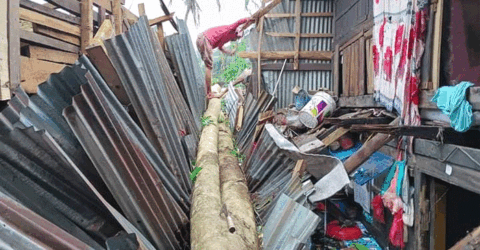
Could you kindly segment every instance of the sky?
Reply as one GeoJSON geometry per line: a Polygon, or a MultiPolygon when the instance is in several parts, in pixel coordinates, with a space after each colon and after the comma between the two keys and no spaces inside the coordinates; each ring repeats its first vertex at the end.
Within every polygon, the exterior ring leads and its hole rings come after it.
{"type": "MultiPolygon", "coordinates": [[[[221,7],[219,11],[216,0],[198,0],[201,10],[200,15],[199,26],[194,25],[193,16],[190,14],[187,20],[187,25],[189,29],[191,38],[195,40],[198,34],[209,28],[233,23],[239,19],[250,16],[250,13],[254,13],[255,8],[251,3],[248,7],[254,10],[249,13],[245,8],[245,0],[220,0],[221,7]]],[[[164,15],[159,0],[126,0],[124,6],[138,16],[138,3],[144,3],[146,12],[148,18],[151,19],[164,15]]],[[[163,0],[170,12],[175,12],[175,16],[179,18],[185,19],[186,7],[183,0],[163,0]]],[[[169,23],[164,23],[164,32],[168,35],[175,33],[175,31],[169,23]]]]}

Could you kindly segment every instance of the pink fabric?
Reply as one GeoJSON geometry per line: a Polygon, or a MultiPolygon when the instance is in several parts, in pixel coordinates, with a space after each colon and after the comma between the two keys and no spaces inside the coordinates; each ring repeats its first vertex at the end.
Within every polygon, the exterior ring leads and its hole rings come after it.
{"type": "Polygon", "coordinates": [[[409,125],[420,125],[420,117],[418,109],[418,89],[421,57],[424,50],[424,44],[428,15],[428,1],[424,0],[374,0],[374,28],[373,37],[374,43],[373,48],[374,79],[375,99],[383,105],[390,111],[394,109],[398,111],[403,119],[404,124],[409,125]]]}
{"type": "Polygon", "coordinates": [[[213,48],[222,48],[224,44],[228,43],[227,42],[235,40],[239,38],[238,33],[237,35],[236,29],[242,24],[246,23],[249,19],[250,18],[243,18],[232,24],[228,25],[211,28],[204,32],[204,35],[208,40],[213,48]]]}

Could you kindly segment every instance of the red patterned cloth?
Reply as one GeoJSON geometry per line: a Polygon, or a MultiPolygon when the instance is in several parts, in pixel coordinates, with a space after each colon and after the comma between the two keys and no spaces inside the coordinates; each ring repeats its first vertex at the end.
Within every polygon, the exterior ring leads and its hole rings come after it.
{"type": "Polygon", "coordinates": [[[249,19],[250,18],[243,18],[232,24],[228,25],[211,28],[204,32],[203,33],[206,38],[209,42],[213,49],[218,48],[222,48],[224,44],[225,44],[230,41],[233,41],[241,37],[237,32],[236,29],[242,24],[246,23],[249,19]]]}
{"type": "Polygon", "coordinates": [[[405,125],[420,125],[420,118],[418,108],[418,87],[420,76],[420,67],[421,57],[423,53],[428,14],[428,0],[374,0],[374,25],[373,40],[374,38],[373,52],[375,99],[383,105],[390,111],[394,109],[400,113],[405,125]]]}

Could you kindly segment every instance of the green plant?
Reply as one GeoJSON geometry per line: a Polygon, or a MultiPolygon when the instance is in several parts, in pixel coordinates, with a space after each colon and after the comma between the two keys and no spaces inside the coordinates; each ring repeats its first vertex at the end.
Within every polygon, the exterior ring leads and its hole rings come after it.
{"type": "MultiPolygon", "coordinates": [[[[250,61],[240,57],[236,54],[232,56],[228,56],[218,51],[215,51],[214,56],[214,62],[212,74],[212,84],[219,82],[223,82],[228,83],[234,80],[246,69],[251,67],[250,61]]],[[[236,47],[236,52],[245,51],[247,47],[247,43],[244,39],[239,41],[230,43],[230,49],[236,47]]]]}
{"type": "Polygon", "coordinates": [[[198,174],[202,169],[201,167],[195,167],[191,173],[190,174],[190,178],[193,183],[194,183],[198,174]]]}
{"type": "Polygon", "coordinates": [[[214,121],[210,118],[212,117],[207,116],[203,116],[202,115],[201,120],[202,127],[204,127],[214,123],[214,121]]]}
{"type": "Polygon", "coordinates": [[[225,99],[222,99],[221,102],[221,108],[223,112],[226,112],[227,106],[226,108],[226,103],[225,99]]]}
{"type": "Polygon", "coordinates": [[[238,159],[239,163],[243,163],[243,162],[245,159],[245,155],[241,153],[237,146],[234,146],[234,148],[230,153],[238,159]]]}

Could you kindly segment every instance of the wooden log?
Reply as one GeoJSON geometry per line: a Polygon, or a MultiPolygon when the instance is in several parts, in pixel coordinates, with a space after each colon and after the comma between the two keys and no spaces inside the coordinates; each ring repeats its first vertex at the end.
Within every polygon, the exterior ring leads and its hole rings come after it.
{"type": "Polygon", "coordinates": [[[75,62],[78,58],[78,54],[74,53],[66,52],[58,50],[42,47],[33,45],[29,45],[28,47],[29,55],[30,58],[36,59],[44,61],[48,61],[56,63],[69,64],[74,64],[75,62]]]}
{"type": "Polygon", "coordinates": [[[231,131],[225,123],[219,123],[219,137],[218,146],[220,169],[220,180],[222,199],[223,205],[226,209],[227,216],[231,218],[231,222],[234,226],[234,233],[227,233],[226,235],[230,244],[230,249],[258,249],[256,230],[255,216],[248,189],[245,177],[239,165],[237,158],[230,153],[234,150],[231,131]]]}
{"type": "Polygon", "coordinates": [[[69,43],[74,45],[79,46],[81,45],[80,38],[79,36],[76,36],[59,31],[40,25],[34,24],[33,27],[34,32],[40,34],[69,43]]]}
{"type": "Polygon", "coordinates": [[[86,54],[86,49],[90,43],[93,38],[93,0],[82,0],[81,3],[82,10],[81,21],[81,52],[82,54],[86,54]]]}
{"type": "Polygon", "coordinates": [[[272,32],[266,32],[266,36],[267,35],[275,37],[288,37],[297,38],[298,35],[301,38],[328,38],[333,37],[333,34],[329,33],[299,33],[301,34],[294,33],[290,33],[284,32],[286,33],[272,32]]]}
{"type": "MultiPolygon", "coordinates": [[[[262,60],[274,60],[293,59],[295,55],[295,51],[262,51],[261,56],[262,60]]],[[[333,53],[328,51],[299,51],[299,59],[324,60],[331,60],[333,53]]],[[[258,52],[251,52],[241,51],[243,52],[238,52],[238,56],[244,58],[257,59],[258,55],[258,52]]]]}
{"type": "Polygon", "coordinates": [[[174,16],[175,12],[172,12],[172,13],[168,15],[162,16],[149,20],[149,25],[152,26],[168,21],[172,20],[174,16]]]}
{"type": "Polygon", "coordinates": [[[42,83],[46,81],[50,75],[50,74],[59,72],[63,69],[65,65],[35,59],[26,57],[21,57],[21,79],[22,77],[21,85],[24,90],[29,94],[33,94],[37,93],[37,86],[42,83]]]}
{"type": "Polygon", "coordinates": [[[8,55],[9,53],[8,59],[9,81],[9,86],[12,90],[20,85],[20,48],[20,36],[19,32],[20,28],[20,19],[19,21],[20,9],[19,0],[9,0],[8,3],[8,55]]]}
{"type": "MultiPolygon", "coordinates": [[[[354,171],[369,158],[372,154],[378,150],[385,144],[395,138],[393,135],[383,134],[377,134],[368,141],[356,152],[344,162],[344,166],[347,172],[350,173],[354,171]]],[[[396,118],[390,125],[398,125],[400,118],[396,118]]]]}
{"type": "Polygon", "coordinates": [[[122,16],[122,12],[121,5],[119,0],[112,0],[112,12],[115,20],[114,23],[115,27],[115,31],[116,35],[118,35],[122,33],[122,20],[123,20],[122,16]]]}
{"type": "Polygon", "coordinates": [[[59,19],[60,20],[76,25],[80,25],[81,20],[77,17],[72,15],[66,14],[48,7],[34,2],[30,0],[20,0],[20,5],[22,8],[32,10],[47,16],[59,19]]]}
{"type": "MultiPolygon", "coordinates": [[[[0,18],[0,100],[6,100],[10,99],[10,90],[9,69],[9,52],[8,29],[8,18],[0,18]]],[[[8,11],[8,5],[7,1],[0,1],[0,17],[7,17],[8,11]]]]}
{"type": "Polygon", "coordinates": [[[207,111],[204,113],[204,117],[209,117],[213,123],[204,127],[200,139],[197,156],[197,166],[202,170],[197,174],[193,189],[191,211],[191,249],[229,249],[231,244],[225,236],[228,232],[227,223],[221,216],[222,203],[220,185],[220,174],[218,160],[218,137],[219,131],[218,122],[221,106],[219,99],[215,98],[210,100],[207,111]]]}
{"type": "Polygon", "coordinates": [[[20,30],[20,39],[26,41],[40,44],[44,46],[70,52],[77,53],[79,52],[79,47],[62,41],[45,36],[31,32],[20,30]]]}
{"type": "Polygon", "coordinates": [[[20,8],[20,19],[49,27],[53,29],[77,36],[80,36],[81,30],[80,32],[80,27],[55,18],[43,15],[37,12],[22,8],[20,8]]]}

